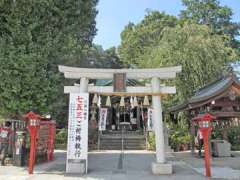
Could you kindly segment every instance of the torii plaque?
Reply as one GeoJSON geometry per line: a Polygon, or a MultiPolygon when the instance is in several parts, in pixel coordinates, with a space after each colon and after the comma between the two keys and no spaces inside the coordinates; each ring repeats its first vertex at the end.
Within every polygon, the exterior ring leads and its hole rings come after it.
{"type": "Polygon", "coordinates": [[[113,82],[114,86],[114,92],[126,92],[126,74],[124,73],[118,73],[114,74],[113,82]]]}

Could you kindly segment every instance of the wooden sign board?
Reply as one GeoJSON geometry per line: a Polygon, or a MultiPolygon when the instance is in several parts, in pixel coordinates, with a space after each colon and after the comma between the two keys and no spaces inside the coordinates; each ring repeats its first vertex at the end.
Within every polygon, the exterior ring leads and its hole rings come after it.
{"type": "Polygon", "coordinates": [[[126,92],[126,74],[124,73],[117,73],[115,74],[114,75],[114,79],[113,77],[114,81],[113,80],[114,87],[114,92],[126,92]]]}

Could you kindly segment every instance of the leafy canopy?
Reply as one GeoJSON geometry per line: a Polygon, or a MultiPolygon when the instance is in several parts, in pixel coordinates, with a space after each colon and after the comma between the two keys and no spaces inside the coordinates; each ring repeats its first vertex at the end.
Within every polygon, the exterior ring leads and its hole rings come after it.
{"type": "Polygon", "coordinates": [[[96,33],[95,22],[97,0],[70,0],[66,1],[52,0],[19,0],[15,1],[4,0],[0,2],[0,86],[0,114],[10,117],[17,117],[25,113],[30,110],[36,110],[41,113],[61,114],[62,107],[64,99],[63,94],[62,80],[60,76],[57,72],[57,64],[68,64],[73,58],[75,63],[80,63],[81,54],[90,46],[93,38],[96,33]]]}
{"type": "Polygon", "coordinates": [[[214,33],[221,34],[226,34],[230,36],[232,45],[234,47],[240,47],[239,41],[235,39],[239,35],[240,29],[240,24],[235,22],[232,22],[232,16],[233,14],[232,9],[227,6],[221,6],[219,1],[217,0],[182,0],[183,4],[186,8],[186,9],[181,11],[180,15],[180,19],[183,21],[187,21],[186,20],[194,22],[194,23],[208,25],[214,33]]]}
{"type": "Polygon", "coordinates": [[[152,47],[150,46],[140,62],[139,61],[140,67],[160,67],[178,65],[182,65],[182,73],[180,73],[176,81],[177,89],[181,99],[185,99],[192,95],[195,90],[214,80],[221,75],[226,68],[227,63],[234,61],[237,57],[236,53],[234,49],[230,47],[230,41],[228,37],[216,34],[213,35],[211,31],[208,26],[203,25],[191,24],[186,23],[182,26],[179,25],[173,28],[165,28],[162,34],[162,37],[157,47],[152,47]]]}
{"type": "Polygon", "coordinates": [[[134,65],[141,68],[150,67],[154,68],[159,67],[177,65],[182,65],[183,70],[176,80],[177,90],[178,94],[173,101],[184,100],[191,96],[196,89],[214,80],[222,74],[226,70],[229,63],[238,59],[238,41],[236,38],[239,32],[239,24],[231,21],[232,14],[232,10],[225,6],[221,6],[217,0],[181,0],[187,8],[181,12],[179,20],[175,17],[156,11],[150,11],[139,24],[129,23],[121,33],[121,44],[119,48],[120,59],[126,63],[134,65]]]}
{"type": "Polygon", "coordinates": [[[119,48],[119,54],[121,58],[121,60],[127,64],[133,64],[137,65],[141,59],[141,56],[145,54],[145,49],[151,46],[157,45],[159,40],[161,39],[161,34],[162,30],[166,27],[173,27],[175,26],[177,22],[177,18],[157,11],[150,11],[139,24],[137,24],[129,23],[122,32],[121,35],[121,44],[119,48]]]}

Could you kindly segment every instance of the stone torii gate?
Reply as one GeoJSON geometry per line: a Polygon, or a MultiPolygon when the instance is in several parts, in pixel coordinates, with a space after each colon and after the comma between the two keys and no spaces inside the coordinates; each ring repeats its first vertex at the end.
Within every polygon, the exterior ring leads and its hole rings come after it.
{"type": "MultiPolygon", "coordinates": [[[[64,93],[94,93],[106,95],[131,96],[129,95],[139,96],[150,95],[152,96],[153,116],[156,146],[156,162],[152,162],[152,172],[155,174],[172,174],[172,165],[167,163],[165,157],[164,139],[163,128],[162,114],[161,99],[161,95],[166,94],[172,94],[176,93],[176,87],[160,86],[160,80],[172,79],[176,77],[176,73],[181,72],[181,66],[159,68],[149,69],[104,69],[82,68],[62,66],[60,64],[59,69],[60,72],[64,73],[65,78],[72,79],[80,79],[80,85],[76,84],[73,86],[64,86],[64,93]],[[126,87],[126,79],[151,79],[151,85],[146,86],[126,87]],[[114,86],[95,86],[88,83],[90,79],[113,79],[114,83],[117,82],[114,86]]],[[[66,170],[67,172],[76,173],[85,172],[80,168],[85,168],[79,165],[79,171],[74,168],[71,169],[71,163],[66,170]]]]}

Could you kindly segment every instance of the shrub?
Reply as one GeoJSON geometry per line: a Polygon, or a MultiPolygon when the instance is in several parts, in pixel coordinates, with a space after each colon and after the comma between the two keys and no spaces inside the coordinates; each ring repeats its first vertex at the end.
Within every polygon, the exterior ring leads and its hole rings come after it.
{"type": "Polygon", "coordinates": [[[155,138],[155,134],[153,132],[149,132],[148,137],[148,150],[156,150],[155,138]]]}
{"type": "Polygon", "coordinates": [[[58,129],[56,130],[55,141],[55,148],[58,149],[66,149],[67,145],[67,129],[63,128],[64,129],[58,129]]]}
{"type": "Polygon", "coordinates": [[[186,150],[189,148],[190,136],[189,131],[188,133],[188,129],[180,127],[175,126],[171,131],[169,141],[171,146],[175,151],[186,150]]]}
{"type": "Polygon", "coordinates": [[[227,130],[228,140],[231,144],[232,146],[232,150],[240,150],[240,127],[232,127],[227,130]]]}
{"type": "Polygon", "coordinates": [[[213,128],[211,135],[211,139],[223,139],[222,132],[221,128],[213,128]]]}

